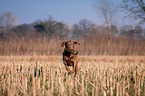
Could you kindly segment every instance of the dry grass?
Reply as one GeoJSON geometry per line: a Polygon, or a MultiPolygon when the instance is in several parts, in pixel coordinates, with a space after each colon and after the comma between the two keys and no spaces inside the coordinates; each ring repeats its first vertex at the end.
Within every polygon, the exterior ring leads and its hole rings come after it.
{"type": "Polygon", "coordinates": [[[2,96],[9,95],[14,96],[18,95],[25,96],[31,96],[29,95],[38,96],[53,96],[51,95],[58,96],[98,96],[123,96],[136,95],[141,96],[145,95],[145,56],[80,56],[79,59],[79,72],[76,78],[74,80],[73,76],[67,76],[66,71],[62,62],[61,56],[6,56],[1,56],[0,59],[0,95],[2,96]]]}
{"type": "MultiPolygon", "coordinates": [[[[75,47],[76,47],[75,49],[79,51],[79,55],[134,55],[145,56],[145,39],[141,40],[133,39],[116,37],[112,38],[111,37],[110,44],[107,38],[108,37],[97,35],[97,36],[91,37],[87,37],[81,40],[77,40],[80,44],[80,46],[76,45],[75,47]]],[[[58,40],[54,38],[49,40],[49,41],[46,39],[39,38],[37,39],[26,39],[14,40],[16,39],[8,40],[0,40],[0,55],[38,55],[55,55],[60,56],[62,53],[63,49],[61,46],[61,42],[67,40],[58,40]]]]}

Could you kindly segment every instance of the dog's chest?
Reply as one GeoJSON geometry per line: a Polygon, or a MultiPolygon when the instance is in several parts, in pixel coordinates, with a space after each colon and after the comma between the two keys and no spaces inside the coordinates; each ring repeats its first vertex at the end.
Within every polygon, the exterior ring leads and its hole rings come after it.
{"type": "Polygon", "coordinates": [[[76,56],[74,54],[67,52],[65,53],[63,53],[63,58],[67,63],[68,66],[72,66],[74,63],[76,59],[75,60],[76,56]]]}
{"type": "Polygon", "coordinates": [[[64,51],[63,56],[67,56],[69,58],[74,58],[74,54],[73,54],[69,52],[65,52],[64,51]]]}

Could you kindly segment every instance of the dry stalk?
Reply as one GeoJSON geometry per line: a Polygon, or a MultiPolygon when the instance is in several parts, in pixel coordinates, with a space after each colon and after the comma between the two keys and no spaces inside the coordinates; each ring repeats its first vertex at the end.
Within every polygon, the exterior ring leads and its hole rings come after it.
{"type": "Polygon", "coordinates": [[[43,74],[43,80],[42,91],[43,96],[44,94],[45,86],[45,82],[46,74],[45,76],[44,66],[43,68],[43,72],[42,70],[43,74]]]}
{"type": "Polygon", "coordinates": [[[53,86],[54,82],[53,79],[52,70],[52,68],[50,72],[51,76],[50,74],[51,82],[51,94],[53,94],[53,88],[54,90],[53,86]]]}
{"type": "Polygon", "coordinates": [[[116,89],[116,96],[119,96],[119,82],[117,82],[116,89]]]}
{"type": "MultiPolygon", "coordinates": [[[[36,92],[35,87],[36,86],[35,84],[35,80],[34,76],[35,78],[34,73],[33,71],[32,80],[33,92],[33,96],[36,96],[36,92]]],[[[35,69],[34,68],[34,70],[35,70],[35,69]]]]}

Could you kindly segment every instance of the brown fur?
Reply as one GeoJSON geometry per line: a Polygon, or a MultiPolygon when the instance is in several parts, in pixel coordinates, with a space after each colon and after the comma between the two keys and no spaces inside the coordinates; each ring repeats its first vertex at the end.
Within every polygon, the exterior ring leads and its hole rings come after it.
{"type": "Polygon", "coordinates": [[[76,44],[80,45],[81,44],[75,41],[65,41],[67,42],[62,42],[61,44],[62,48],[64,45],[65,47],[63,54],[63,62],[67,71],[68,71],[68,74],[71,74],[75,72],[75,74],[74,76],[75,78],[78,72],[78,64],[77,57],[78,51],[75,51],[74,48],[75,43],[76,44]],[[72,66],[73,68],[73,70],[70,70],[69,66],[72,66]]]}

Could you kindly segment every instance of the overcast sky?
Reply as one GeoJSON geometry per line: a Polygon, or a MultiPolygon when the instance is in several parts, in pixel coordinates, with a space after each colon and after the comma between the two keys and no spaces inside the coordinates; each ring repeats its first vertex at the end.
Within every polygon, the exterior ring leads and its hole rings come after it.
{"type": "MultiPolygon", "coordinates": [[[[0,0],[0,15],[6,12],[11,12],[15,14],[18,18],[19,24],[24,24],[22,23],[30,24],[36,21],[37,20],[44,20],[48,19],[48,15],[51,15],[55,20],[68,24],[73,24],[77,23],[82,19],[86,19],[90,20],[96,24],[105,24],[104,18],[99,15],[101,13],[97,13],[95,8],[94,6],[96,2],[96,0],[0,0]]],[[[128,24],[135,24],[133,23],[137,21],[127,20],[127,23],[122,17],[122,13],[117,15],[119,20],[116,22],[115,23],[119,25],[128,24]]],[[[114,0],[114,2],[119,4],[120,0],[114,0]]]]}

